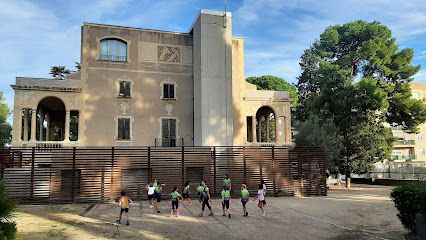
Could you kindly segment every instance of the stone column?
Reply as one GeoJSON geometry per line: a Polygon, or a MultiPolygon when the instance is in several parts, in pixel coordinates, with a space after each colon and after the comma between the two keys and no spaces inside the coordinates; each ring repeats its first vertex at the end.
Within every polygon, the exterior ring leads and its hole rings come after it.
{"type": "Polygon", "coordinates": [[[29,140],[33,141],[36,141],[36,123],[37,109],[32,109],[31,112],[32,117],[31,120],[31,139],[29,140]]]}
{"type": "Polygon", "coordinates": [[[44,129],[43,125],[44,119],[44,113],[43,109],[40,109],[39,127],[39,141],[43,141],[43,135],[44,129]]]}
{"type": "Polygon", "coordinates": [[[65,128],[64,141],[69,141],[70,135],[70,111],[66,111],[65,124],[65,128]]]}
{"type": "Polygon", "coordinates": [[[24,126],[23,141],[26,142],[28,141],[28,114],[29,110],[28,109],[24,109],[24,126]]]}
{"type": "Polygon", "coordinates": [[[256,125],[256,116],[252,116],[252,127],[251,125],[252,131],[252,139],[253,141],[252,140],[253,143],[257,142],[257,138],[256,125]]]}
{"type": "Polygon", "coordinates": [[[48,113],[46,113],[46,119],[47,123],[46,130],[46,141],[50,141],[50,114],[48,113]]]}
{"type": "Polygon", "coordinates": [[[270,118],[269,120],[270,113],[268,113],[265,115],[266,125],[266,142],[270,142],[270,118]]]}
{"type": "Polygon", "coordinates": [[[257,134],[258,142],[262,142],[261,135],[261,116],[259,116],[258,120],[257,118],[258,125],[257,134]]]}

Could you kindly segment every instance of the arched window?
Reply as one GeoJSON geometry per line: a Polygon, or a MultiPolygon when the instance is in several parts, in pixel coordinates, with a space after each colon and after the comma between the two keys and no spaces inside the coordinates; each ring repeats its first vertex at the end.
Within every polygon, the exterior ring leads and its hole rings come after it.
{"type": "Polygon", "coordinates": [[[99,59],[103,61],[112,61],[123,62],[127,61],[127,43],[119,39],[104,39],[100,41],[100,55],[99,59]]]}

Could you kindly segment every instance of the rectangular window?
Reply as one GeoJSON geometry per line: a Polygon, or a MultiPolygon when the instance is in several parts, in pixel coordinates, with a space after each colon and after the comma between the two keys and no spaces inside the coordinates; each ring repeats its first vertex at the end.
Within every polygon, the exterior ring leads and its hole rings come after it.
{"type": "Polygon", "coordinates": [[[247,131],[247,142],[253,142],[253,126],[252,128],[253,120],[252,122],[253,118],[251,116],[247,116],[249,117],[246,117],[247,131]]]}
{"type": "Polygon", "coordinates": [[[420,148],[419,150],[418,148],[417,154],[420,155],[425,155],[425,149],[424,148],[420,148]]]}
{"type": "Polygon", "coordinates": [[[177,139],[176,138],[176,119],[162,119],[162,146],[165,147],[175,147],[177,139]]]}
{"type": "Polygon", "coordinates": [[[131,93],[131,88],[130,84],[132,84],[128,81],[120,81],[119,92],[119,97],[124,97],[126,98],[131,97],[130,91],[131,93]]]}
{"type": "Polygon", "coordinates": [[[174,89],[174,84],[163,84],[163,98],[166,99],[173,99],[175,98],[174,89]]]}
{"type": "Polygon", "coordinates": [[[130,140],[130,118],[119,118],[118,121],[118,134],[117,136],[118,140],[130,140]]]}
{"type": "Polygon", "coordinates": [[[423,139],[423,135],[422,134],[418,134],[417,136],[417,140],[422,141],[423,139]]]}
{"type": "Polygon", "coordinates": [[[71,111],[70,114],[70,131],[69,138],[70,136],[70,141],[77,141],[78,139],[79,120],[79,111],[71,111]]]}

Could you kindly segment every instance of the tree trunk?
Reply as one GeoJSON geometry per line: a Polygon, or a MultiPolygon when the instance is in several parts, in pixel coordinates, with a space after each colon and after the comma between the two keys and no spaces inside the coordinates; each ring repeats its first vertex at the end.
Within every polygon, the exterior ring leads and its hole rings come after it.
{"type": "Polygon", "coordinates": [[[345,174],[346,178],[346,188],[351,188],[351,183],[350,172],[346,172],[345,174]]]}

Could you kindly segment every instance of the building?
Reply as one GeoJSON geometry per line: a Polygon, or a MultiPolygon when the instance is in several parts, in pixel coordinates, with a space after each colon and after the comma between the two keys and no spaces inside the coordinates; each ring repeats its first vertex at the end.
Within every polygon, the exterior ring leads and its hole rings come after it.
{"type": "Polygon", "coordinates": [[[12,147],[106,146],[221,146],[282,145],[291,144],[291,123],[290,110],[291,100],[287,91],[258,91],[254,85],[245,82],[244,67],[244,40],[232,36],[232,14],[208,10],[202,10],[188,32],[174,32],[88,23],[83,23],[81,35],[81,71],[68,76],[65,80],[16,77],[16,84],[11,86],[15,91],[12,139],[12,147]]]}
{"type": "MultiPolygon", "coordinates": [[[[426,145],[426,124],[422,124],[419,126],[420,130],[418,134],[412,134],[404,133],[399,126],[392,127],[392,131],[394,136],[396,137],[396,141],[392,153],[392,159],[396,162],[404,162],[408,161],[417,162],[426,162],[426,157],[425,153],[426,145]]],[[[410,84],[412,91],[412,97],[418,99],[426,99],[426,84],[418,82],[411,82],[410,84]]]]}

